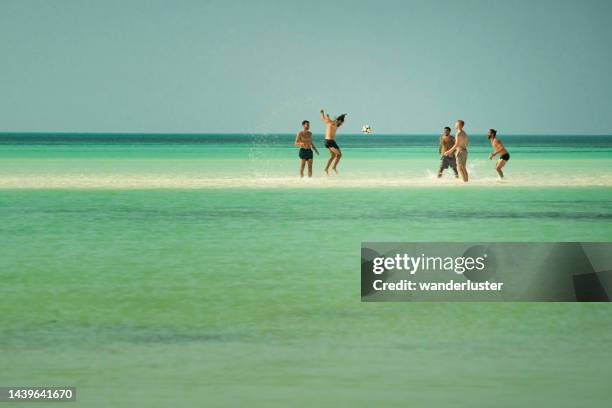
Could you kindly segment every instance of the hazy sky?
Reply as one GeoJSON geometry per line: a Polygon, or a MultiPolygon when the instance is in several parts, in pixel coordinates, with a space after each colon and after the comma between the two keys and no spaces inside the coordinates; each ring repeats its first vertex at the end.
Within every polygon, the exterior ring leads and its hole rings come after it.
{"type": "MultiPolygon", "coordinates": [[[[493,126],[503,133],[612,133],[612,0],[440,1],[228,1],[0,0],[0,131],[181,132],[294,132],[302,119],[316,120],[321,106],[336,114],[348,112],[347,131],[356,132],[366,122],[378,133],[435,133],[458,117],[465,119],[467,132],[480,133],[493,126]]],[[[313,122],[315,132],[322,131],[321,123],[313,122]]]]}

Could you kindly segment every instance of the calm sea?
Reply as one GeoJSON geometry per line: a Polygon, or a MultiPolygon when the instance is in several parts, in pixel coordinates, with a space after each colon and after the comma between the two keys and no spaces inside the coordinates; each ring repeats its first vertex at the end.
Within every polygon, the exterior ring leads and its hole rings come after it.
{"type": "Polygon", "coordinates": [[[327,152],[315,159],[315,175],[311,181],[297,178],[297,154],[291,135],[0,135],[0,316],[0,385],[76,385],[80,406],[171,406],[179,399],[183,406],[241,405],[245,400],[292,407],[296,395],[311,405],[398,406],[431,404],[432,398],[441,406],[489,406],[492,392],[513,406],[606,406],[610,399],[612,314],[605,304],[365,304],[360,302],[360,242],[365,241],[609,241],[612,235],[612,137],[499,135],[511,154],[505,182],[497,182],[484,135],[472,135],[469,159],[472,182],[466,186],[449,177],[437,181],[436,136],[338,136],[344,154],[339,176],[324,177],[322,170],[327,152]]]}

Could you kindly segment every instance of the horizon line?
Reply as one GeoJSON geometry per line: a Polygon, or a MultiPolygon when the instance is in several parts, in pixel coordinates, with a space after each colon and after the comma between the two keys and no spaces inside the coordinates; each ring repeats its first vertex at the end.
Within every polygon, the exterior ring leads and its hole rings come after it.
{"type": "MultiPolygon", "coordinates": [[[[194,136],[198,135],[205,136],[211,135],[220,136],[253,135],[275,135],[282,136],[295,134],[295,132],[204,132],[151,132],[129,131],[114,131],[108,132],[86,131],[0,131],[0,135],[5,136],[13,134],[42,135],[135,135],[155,135],[162,136],[166,135],[185,136],[194,136]]],[[[612,136],[612,133],[500,133],[506,136],[559,136],[563,137],[576,136],[612,136]]],[[[441,133],[374,133],[368,135],[379,136],[437,136],[441,133]]],[[[352,136],[364,134],[360,133],[344,133],[344,135],[352,136]]],[[[471,133],[475,135],[487,135],[484,133],[471,133]]]]}

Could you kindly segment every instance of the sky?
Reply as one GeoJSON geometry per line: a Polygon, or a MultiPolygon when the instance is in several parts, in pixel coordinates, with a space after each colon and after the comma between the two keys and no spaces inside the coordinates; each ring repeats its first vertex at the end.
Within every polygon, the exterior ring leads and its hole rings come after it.
{"type": "Polygon", "coordinates": [[[433,134],[460,118],[466,121],[466,131],[481,134],[491,127],[508,134],[612,134],[612,0],[491,0],[265,1],[232,1],[0,0],[0,132],[294,133],[304,118],[312,121],[315,133],[323,130],[318,118],[321,107],[333,114],[348,113],[345,132],[358,132],[363,124],[369,124],[376,133],[433,134]]]}

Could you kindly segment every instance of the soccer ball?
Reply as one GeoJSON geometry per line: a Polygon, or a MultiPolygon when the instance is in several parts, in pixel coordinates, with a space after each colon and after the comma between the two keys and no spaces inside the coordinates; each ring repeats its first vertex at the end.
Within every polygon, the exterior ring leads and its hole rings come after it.
{"type": "Polygon", "coordinates": [[[362,128],[362,133],[366,134],[370,134],[372,131],[370,126],[368,125],[363,125],[362,128]]]}

